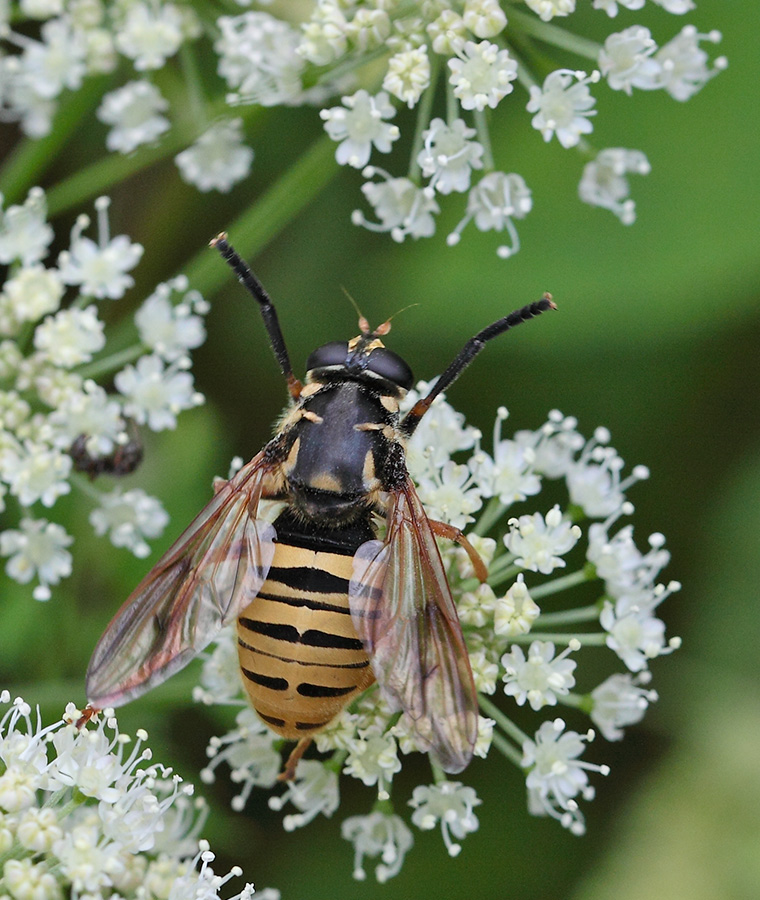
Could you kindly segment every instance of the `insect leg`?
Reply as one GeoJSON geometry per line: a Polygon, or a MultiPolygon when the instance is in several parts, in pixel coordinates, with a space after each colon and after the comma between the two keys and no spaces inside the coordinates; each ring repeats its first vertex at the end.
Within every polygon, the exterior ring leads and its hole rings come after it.
{"type": "Polygon", "coordinates": [[[474,358],[484,347],[487,342],[519,324],[528,320],[547,310],[557,308],[547,292],[542,299],[513,312],[484,329],[469,340],[451,364],[447,368],[427,395],[416,403],[400,423],[401,430],[407,435],[411,435],[439,393],[447,389],[461,374],[474,358]]]}
{"type": "Polygon", "coordinates": [[[466,551],[474,570],[475,575],[481,583],[486,582],[488,575],[488,570],[482,558],[469,541],[461,530],[446,523],[435,520],[429,519],[429,523],[434,534],[452,541],[458,544],[466,551]]]}
{"type": "Polygon", "coordinates": [[[216,248],[235,272],[240,282],[248,290],[258,303],[273,351],[283,374],[286,378],[288,389],[293,399],[298,400],[302,387],[300,381],[293,376],[292,368],[275,309],[270,297],[262,285],[247,265],[228,242],[226,233],[222,232],[209,243],[216,248]]]}
{"type": "Polygon", "coordinates": [[[306,750],[312,742],[312,737],[304,737],[299,740],[290,754],[283,770],[277,777],[277,781],[291,781],[295,779],[296,770],[298,763],[306,750]]]}

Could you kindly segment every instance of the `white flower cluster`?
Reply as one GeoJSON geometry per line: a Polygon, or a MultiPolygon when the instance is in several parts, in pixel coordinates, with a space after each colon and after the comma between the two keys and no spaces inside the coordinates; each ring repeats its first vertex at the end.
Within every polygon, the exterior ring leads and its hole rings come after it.
{"type": "MultiPolygon", "coordinates": [[[[112,710],[104,712],[95,726],[76,727],[81,713],[70,703],[62,720],[45,727],[21,697],[12,701],[8,690],[0,691],[0,705],[5,708],[0,719],[0,895],[15,900],[57,900],[64,896],[125,900],[217,900],[220,888],[243,873],[236,865],[225,875],[216,875],[211,865],[215,857],[205,840],[198,840],[207,812],[204,801],[190,799],[194,789],[162,764],[152,763],[146,732],[138,730],[135,741],[119,731],[112,710]]],[[[229,900],[251,900],[255,890],[249,883],[229,900]]]]}
{"type": "Polygon", "coordinates": [[[132,347],[110,353],[97,302],[121,299],[134,282],[131,274],[144,250],[125,235],[110,237],[107,197],[97,199],[97,239],[86,236],[90,218],[80,215],[71,231],[69,248],[60,252],[55,264],[43,264],[54,236],[46,220],[45,196],[40,189],[31,189],[25,203],[0,212],[0,261],[9,271],[0,293],[0,511],[5,513],[0,534],[0,555],[7,558],[5,573],[22,584],[35,583],[34,597],[49,600],[50,588],[72,572],[71,538],[61,526],[40,515],[75,486],[94,504],[89,518],[96,532],[141,557],[150,551],[145,539],[158,537],[169,520],[160,502],[139,489],[97,490],[84,473],[127,472],[138,461],[140,450],[136,440],[138,425],[155,431],[175,427],[178,414],[203,402],[194,387],[189,352],[205,341],[203,318],[208,306],[181,276],[159,285],[135,313],[136,341],[132,347]],[[116,391],[111,394],[96,381],[98,377],[112,378],[116,391]]]}
{"type": "MultiPolygon", "coordinates": [[[[211,7],[159,0],[81,0],[67,4],[56,2],[21,3],[20,13],[39,21],[17,31],[9,28],[9,4],[0,5],[0,24],[8,52],[0,58],[0,113],[34,138],[49,134],[61,94],[79,90],[90,76],[124,71],[126,79],[103,96],[96,115],[108,128],[105,147],[125,155],[161,140],[172,129],[172,106],[155,82],[157,71],[183,58],[182,74],[197,130],[175,159],[182,178],[202,191],[228,191],[250,173],[255,151],[245,144],[242,118],[219,116],[228,107],[318,104],[327,134],[337,142],[336,162],[364,171],[363,193],[377,221],[355,210],[352,221],[398,240],[433,235],[441,196],[466,194],[465,216],[447,239],[456,244],[466,224],[507,235],[496,251],[505,259],[520,249],[515,223],[531,210],[531,191],[519,174],[500,170],[490,148],[489,128],[502,104],[522,103],[545,142],[555,137],[563,148],[577,148],[588,161],[578,190],[582,201],[609,209],[628,225],[636,216],[625,173],[650,171],[643,152],[621,148],[594,149],[590,144],[596,100],[590,89],[602,80],[615,91],[664,90],[677,100],[687,100],[727,64],[724,56],[711,60],[703,45],[720,41],[719,32],[700,33],[690,24],[659,46],[646,27],[635,24],[611,35],[600,45],[567,28],[576,10],[576,0],[526,0],[527,10],[493,0],[420,0],[403,4],[386,0],[316,0],[300,4],[279,4],[276,14],[257,9],[213,18],[211,7]],[[417,110],[417,125],[407,147],[408,171],[399,175],[368,164],[373,153],[389,154],[402,137],[399,126],[391,122],[399,105],[417,110]],[[586,70],[555,69],[539,82],[523,54],[536,40],[542,44],[542,59],[551,47],[574,54],[586,70]],[[220,82],[202,83],[212,52],[227,95],[206,102],[220,82]],[[436,96],[445,93],[445,119],[434,110],[436,96]]],[[[646,0],[593,0],[593,8],[615,17],[620,9],[641,10],[646,0]]],[[[692,0],[651,0],[672,15],[682,15],[696,8],[692,0]]]]}
{"type": "MultiPolygon", "coordinates": [[[[621,740],[625,727],[639,722],[657,695],[650,687],[649,661],[677,649],[679,638],[667,638],[657,607],[680,585],[656,581],[670,559],[661,534],[650,535],[646,552],[637,548],[631,523],[617,524],[635,511],[626,493],[649,474],[645,466],[635,466],[629,475],[605,428],[597,428],[589,440],[579,432],[576,420],[553,410],[540,428],[503,436],[506,408],[497,411],[490,451],[481,447],[481,436],[440,394],[408,444],[407,463],[429,516],[472,531],[467,535],[489,569],[487,582],[477,582],[467,553],[442,541],[441,549],[467,643],[481,711],[475,754],[485,758],[491,749],[506,756],[525,777],[528,811],[552,817],[576,835],[586,827],[579,802],[594,798],[590,773],[607,775],[608,766],[581,758],[593,736],[586,715],[607,740],[621,740]],[[598,685],[582,672],[582,648],[607,646],[611,674],[598,685]],[[542,718],[532,735],[521,730],[507,713],[512,702],[541,714],[551,709],[552,718],[542,718]],[[587,583],[598,585],[597,601],[579,607],[565,592],[587,583]],[[568,499],[550,506],[538,499],[546,488],[556,497],[559,485],[568,499]],[[555,714],[559,705],[581,726],[576,732],[555,714]],[[500,686],[505,700],[493,702],[500,686]]],[[[377,798],[371,812],[343,821],[342,835],[354,844],[354,877],[365,878],[364,858],[377,858],[375,874],[381,882],[396,874],[413,842],[412,832],[393,806],[393,778],[402,766],[402,756],[417,749],[405,719],[393,715],[373,686],[315,736],[317,749],[328,756],[324,761],[301,760],[293,783],[269,801],[273,810],[293,806],[282,822],[287,830],[305,825],[320,814],[331,816],[339,807],[339,772],[372,787],[377,798]]],[[[265,727],[243,700],[234,630],[224,630],[205,662],[195,698],[208,704],[242,705],[235,730],[212,740],[204,780],[212,781],[220,764],[226,763],[239,790],[232,806],[242,810],[253,788],[275,789],[284,741],[265,727]]],[[[439,827],[447,850],[453,857],[461,851],[460,841],[479,826],[474,809],[481,803],[473,789],[434,770],[435,782],[417,786],[408,800],[412,824],[423,830],[439,827]]],[[[405,410],[428,393],[431,384],[422,383],[403,400],[405,410]]]]}

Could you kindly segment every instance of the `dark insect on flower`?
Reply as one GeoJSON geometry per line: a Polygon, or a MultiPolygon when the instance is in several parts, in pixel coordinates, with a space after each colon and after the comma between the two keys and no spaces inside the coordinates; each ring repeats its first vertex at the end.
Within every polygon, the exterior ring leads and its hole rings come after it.
{"type": "Polygon", "coordinates": [[[426,396],[401,418],[398,404],[414,382],[409,365],[381,342],[390,329],[388,321],[373,331],[362,316],[357,338],[325,344],[310,355],[304,385],[294,375],[272,301],[222,234],[213,242],[257,301],[275,354],[292,398],[273,439],[228,481],[217,484],[212,500],[147,575],[112,620],[95,649],[87,674],[87,697],[91,707],[117,706],[165,680],[199,654],[227,623],[237,620],[239,660],[245,686],[256,712],[277,734],[298,742],[281,777],[289,779],[311,738],[375,680],[391,708],[405,712],[417,745],[431,752],[445,772],[459,772],[470,762],[477,734],[478,702],[467,650],[435,537],[457,541],[467,552],[479,579],[486,580],[486,566],[459,529],[427,517],[405,465],[405,445],[427,410],[491,339],[554,306],[549,295],[493,323],[468,341],[426,396]],[[258,516],[261,500],[279,500],[285,505],[273,524],[258,516]],[[384,539],[378,539],[377,518],[386,524],[384,539]]]}
{"type": "Polygon", "coordinates": [[[98,476],[104,474],[119,476],[128,475],[135,471],[142,461],[144,450],[138,427],[133,420],[126,420],[127,434],[126,442],[117,446],[112,453],[102,456],[93,456],[87,449],[88,435],[82,434],[75,439],[68,451],[73,461],[74,468],[89,475],[93,480],[98,476]]]}

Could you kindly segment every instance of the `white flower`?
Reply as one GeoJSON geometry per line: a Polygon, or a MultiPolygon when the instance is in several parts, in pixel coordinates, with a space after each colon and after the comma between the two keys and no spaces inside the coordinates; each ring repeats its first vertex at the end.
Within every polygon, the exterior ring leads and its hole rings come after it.
{"type": "MultiPolygon", "coordinates": [[[[478,430],[466,424],[464,415],[456,410],[446,401],[444,393],[438,395],[417,428],[407,446],[406,459],[407,467],[414,478],[430,477],[456,452],[471,449],[481,435],[478,430]]],[[[435,382],[420,381],[416,384],[416,388],[408,392],[401,404],[401,414],[408,412],[418,400],[428,394],[435,382]]]]}
{"type": "Polygon", "coordinates": [[[339,806],[338,774],[317,760],[302,760],[298,766],[295,779],[288,783],[285,793],[278,797],[270,797],[268,806],[272,809],[278,811],[282,809],[287,802],[291,802],[300,812],[286,816],[282,822],[286,831],[291,831],[298,827],[303,827],[321,813],[329,818],[339,806]]]}
{"type": "Polygon", "coordinates": [[[352,222],[374,231],[388,231],[394,241],[402,242],[408,235],[415,239],[432,235],[435,230],[435,220],[433,215],[439,212],[439,207],[427,190],[417,186],[409,179],[404,177],[393,178],[386,172],[374,166],[367,166],[362,173],[368,178],[375,174],[380,174],[383,180],[379,182],[366,181],[362,187],[362,192],[380,220],[380,223],[369,222],[358,209],[352,215],[352,222]]]}
{"type": "Polygon", "coordinates": [[[115,375],[114,382],[117,389],[125,398],[124,413],[140,424],[147,424],[152,431],[176,428],[176,416],[181,411],[199,405],[204,399],[193,388],[193,379],[190,373],[178,370],[176,365],[166,366],[159,356],[152,354],[140,357],[136,365],[129,365],[115,375]]]}
{"type": "Polygon", "coordinates": [[[595,430],[593,438],[586,443],[580,455],[569,468],[566,474],[567,483],[571,502],[580,505],[588,517],[597,517],[608,516],[619,511],[625,500],[625,491],[635,482],[648,478],[649,472],[645,466],[636,466],[628,478],[621,478],[624,461],[612,447],[606,446],[611,438],[607,428],[599,428],[595,430]]]}
{"type": "Polygon", "coordinates": [[[159,284],[154,291],[143,303],[135,315],[135,321],[142,343],[157,353],[168,362],[172,362],[186,355],[187,351],[198,347],[204,342],[206,334],[202,317],[192,311],[205,313],[208,307],[197,292],[189,292],[184,300],[176,305],[171,303],[171,295],[174,290],[183,291],[187,289],[187,278],[179,277],[168,282],[159,284]]]}
{"type": "Polygon", "coordinates": [[[82,79],[86,72],[86,45],[82,32],[73,28],[68,18],[62,17],[46,21],[41,28],[42,41],[38,41],[27,39],[22,42],[23,52],[20,58],[20,76],[28,87],[41,98],[48,99],[56,97],[65,89],[75,90],[81,86],[82,79]]]}
{"type": "Polygon", "coordinates": [[[512,220],[524,218],[532,207],[532,194],[522,177],[514,173],[489,172],[469,191],[466,215],[447,237],[447,242],[451,247],[459,242],[462,230],[473,218],[478,231],[507,231],[512,243],[502,245],[497,248],[497,255],[504,259],[518,252],[520,246],[518,234],[512,220]]]}
{"type": "Polygon", "coordinates": [[[594,160],[585,165],[579,187],[579,198],[588,204],[608,209],[616,215],[624,225],[632,224],[635,220],[636,214],[635,202],[629,197],[630,187],[625,175],[629,172],[642,175],[649,174],[651,167],[645,155],[640,151],[621,148],[607,148],[600,151],[594,160]]]}
{"type": "Polygon", "coordinates": [[[497,0],[466,0],[463,13],[463,22],[467,29],[480,38],[493,37],[501,32],[507,24],[507,17],[497,0]]]}
{"type": "Polygon", "coordinates": [[[388,95],[383,90],[374,97],[363,89],[350,96],[344,96],[342,100],[343,106],[320,110],[320,116],[324,122],[324,128],[332,140],[341,142],[336,150],[335,159],[341,165],[349,165],[355,168],[362,168],[367,164],[373,146],[380,152],[389,153],[393,143],[400,135],[398,127],[385,121],[395,116],[395,109],[389,101],[388,95]]]}
{"type": "Polygon", "coordinates": [[[499,672],[499,667],[490,657],[485,649],[480,648],[469,653],[470,664],[476,689],[479,693],[490,694],[495,693],[497,680],[499,672]]]}
{"type": "Polygon", "coordinates": [[[117,489],[109,493],[102,493],[99,498],[100,507],[92,511],[89,518],[96,534],[101,536],[107,533],[112,544],[117,547],[126,547],[138,558],[146,557],[150,552],[150,547],[143,538],[155,538],[161,536],[169,518],[160,502],[140,489],[134,489],[124,492],[117,489]]]}
{"type": "Polygon", "coordinates": [[[133,61],[136,71],[143,71],[161,68],[167,59],[176,53],[183,41],[182,26],[182,16],[175,4],[167,3],[160,4],[135,2],[128,7],[125,18],[117,32],[115,42],[119,51],[133,61]]]}
{"type": "Polygon", "coordinates": [[[707,54],[700,46],[700,41],[720,42],[722,36],[717,30],[701,35],[693,25],[687,25],[669,42],[661,47],[654,58],[661,68],[660,77],[661,86],[676,100],[685,101],[701,89],[704,84],[727,66],[727,61],[725,57],[716,58],[711,69],[708,65],[709,59],[707,54]]]}
{"type": "Polygon", "coordinates": [[[20,530],[8,529],[0,532],[0,555],[10,557],[6,565],[6,571],[9,576],[23,585],[36,577],[40,583],[32,593],[36,600],[47,600],[51,596],[49,585],[58,584],[61,579],[70,575],[72,568],[72,556],[66,549],[73,541],[61,525],[41,519],[21,518],[20,530]]]}
{"type": "Polygon", "coordinates": [[[397,52],[389,59],[387,71],[382,85],[383,89],[403,102],[410,108],[415,106],[423,92],[430,85],[430,63],[425,45],[397,52]]]}
{"type": "Polygon", "coordinates": [[[243,143],[242,120],[238,118],[215,123],[189,147],[178,154],[175,160],[183,180],[204,192],[215,190],[226,193],[236,184],[248,176],[254,157],[254,150],[243,143]]]}
{"type": "Polygon", "coordinates": [[[620,740],[624,737],[623,727],[635,724],[641,721],[650,703],[657,700],[657,692],[640,686],[649,682],[651,675],[647,672],[642,672],[635,678],[627,673],[615,673],[596,687],[591,693],[593,704],[590,717],[605,738],[611,741],[620,740]]]}
{"type": "Polygon", "coordinates": [[[425,27],[432,44],[432,48],[435,53],[448,56],[455,55],[457,51],[464,43],[468,37],[467,30],[461,15],[453,9],[442,9],[439,15],[425,27]]]}
{"type": "Polygon", "coordinates": [[[349,30],[344,13],[338,0],[320,0],[315,5],[310,21],[302,25],[302,38],[295,51],[299,56],[319,66],[327,65],[341,57],[346,51],[349,30]]]}
{"type": "Polygon", "coordinates": [[[511,637],[529,632],[540,613],[539,607],[530,596],[528,589],[524,582],[524,577],[522,572],[503,597],[496,599],[494,603],[494,634],[511,637]]]}
{"type": "Polygon", "coordinates": [[[64,293],[64,286],[56,269],[46,269],[38,263],[20,269],[14,277],[8,279],[3,287],[2,296],[6,299],[17,322],[35,322],[44,316],[57,310],[64,293]]]}
{"type": "Polygon", "coordinates": [[[108,197],[100,197],[95,202],[98,218],[98,242],[82,236],[82,232],[89,223],[87,216],[80,216],[72,230],[70,250],[61,252],[58,260],[61,277],[66,284],[79,285],[82,295],[98,298],[120,299],[135,282],[126,273],[136,266],[142,256],[143,248],[140,244],[132,243],[125,234],[110,239],[107,209],[111,203],[108,197]]]}
{"type": "Polygon", "coordinates": [[[548,575],[556,568],[565,566],[565,562],[561,557],[574,547],[581,535],[581,529],[563,517],[557,504],[544,516],[540,513],[509,519],[509,531],[504,537],[504,543],[508,550],[516,556],[515,565],[548,575]]]}
{"type": "Polygon", "coordinates": [[[235,99],[267,106],[296,103],[302,96],[301,74],[305,63],[296,53],[300,35],[293,26],[265,12],[247,12],[237,17],[221,16],[216,20],[221,35],[213,47],[219,57],[218,72],[237,93],[235,99]]]}
{"type": "Polygon", "coordinates": [[[637,10],[643,8],[646,0],[593,0],[593,9],[603,9],[611,17],[616,17],[618,10],[618,4],[623,7],[633,10],[637,10]]]}
{"type": "Polygon", "coordinates": [[[365,857],[381,857],[382,862],[376,867],[375,872],[378,882],[383,883],[400,872],[405,855],[413,844],[413,835],[402,819],[396,815],[389,815],[379,811],[364,816],[354,816],[343,821],[341,828],[343,838],[352,842],[355,849],[353,877],[358,880],[363,880],[367,877],[362,865],[365,857]]]}
{"type": "Polygon", "coordinates": [[[479,142],[470,140],[476,133],[475,129],[468,128],[464,120],[458,117],[449,126],[441,118],[434,118],[423,135],[424,146],[416,159],[424,176],[430,179],[429,187],[442,194],[467,191],[470,186],[471,170],[482,168],[483,147],[479,142]]]}
{"type": "Polygon", "coordinates": [[[654,609],[672,592],[679,589],[680,584],[671,582],[666,589],[662,584],[649,592],[642,592],[621,596],[613,602],[606,601],[600,615],[600,623],[607,632],[606,645],[616,653],[631,672],[640,672],[648,667],[649,660],[671,652],[680,646],[680,638],[675,637],[666,642],[665,633],[665,623],[654,615],[654,609]]]}
{"type": "Polygon", "coordinates": [[[113,126],[106,137],[106,145],[109,150],[128,154],[141,145],[152,142],[169,129],[169,121],[162,113],[168,109],[169,105],[156,86],[144,79],[139,81],[131,81],[119,88],[104,95],[103,100],[96,113],[100,121],[113,126]]]}
{"type": "Polygon", "coordinates": [[[71,490],[67,479],[72,467],[72,461],[69,456],[44,444],[27,440],[21,445],[0,451],[0,477],[8,484],[11,494],[16,497],[22,506],[29,506],[39,500],[45,507],[51,508],[58,498],[71,490]]]}
{"type": "Polygon", "coordinates": [[[501,439],[501,427],[508,414],[506,408],[500,407],[495,421],[493,439],[494,453],[492,457],[480,449],[471,459],[470,466],[478,485],[486,496],[497,496],[502,504],[508,506],[538,493],[541,488],[541,479],[533,469],[535,455],[532,449],[517,441],[501,439]]]}
{"type": "MultiPolygon", "coordinates": [[[[629,524],[620,529],[614,536],[609,537],[609,528],[610,524],[609,520],[604,523],[593,523],[588,527],[589,543],[586,557],[595,565],[598,576],[604,580],[606,592],[614,598],[653,589],[658,573],[669,563],[670,555],[664,548],[665,538],[660,532],[649,536],[650,551],[646,554],[641,554],[633,539],[633,526],[629,524]]],[[[624,505],[623,511],[628,512],[633,511],[624,505]]]]}
{"type": "Polygon", "coordinates": [[[481,493],[473,481],[466,465],[459,465],[448,459],[441,469],[436,470],[432,478],[423,476],[418,479],[418,492],[428,514],[434,519],[446,522],[456,528],[464,528],[467,523],[473,521],[472,513],[478,510],[482,504],[481,493]]]}
{"type": "Polygon", "coordinates": [[[79,436],[86,435],[85,450],[92,456],[104,456],[112,453],[116,445],[126,440],[125,427],[119,404],[110,398],[104,389],[89,379],[84,384],[82,390],[68,391],[49,416],[49,423],[55,427],[57,432],[55,442],[57,446],[68,449],[79,436]]]}
{"type": "Polygon", "coordinates": [[[422,830],[430,830],[440,821],[442,835],[445,845],[450,856],[457,856],[461,850],[461,845],[450,840],[452,835],[459,840],[478,829],[479,823],[472,809],[482,802],[477,796],[474,789],[459,782],[445,781],[432,785],[415,787],[409,804],[415,809],[411,821],[422,830]]]}
{"type": "Polygon", "coordinates": [[[533,127],[540,131],[545,141],[549,141],[555,133],[562,146],[568,148],[578,145],[582,135],[592,133],[593,127],[588,118],[596,113],[592,108],[596,102],[589,92],[588,85],[597,82],[601,76],[597,70],[588,75],[583,72],[576,72],[566,69],[559,69],[547,75],[542,88],[534,85],[530,89],[530,99],[526,107],[529,112],[535,113],[532,122],[533,127]]]}
{"type": "Polygon", "coordinates": [[[47,208],[45,195],[41,188],[36,187],[29,190],[27,198],[23,205],[12,205],[4,212],[0,229],[0,263],[7,264],[19,259],[23,266],[30,266],[42,260],[47,254],[49,245],[54,237],[53,229],[46,222],[47,208]]]}
{"type": "Polygon", "coordinates": [[[401,770],[401,763],[398,758],[396,741],[391,734],[366,734],[351,742],[345,764],[344,773],[359,779],[367,786],[378,784],[378,796],[382,799],[387,799],[388,794],[387,788],[394,774],[401,770]]]}
{"type": "Polygon", "coordinates": [[[519,706],[524,705],[527,700],[533,710],[537,711],[548,705],[556,705],[558,696],[566,696],[575,684],[573,673],[577,664],[574,660],[566,659],[570,652],[579,650],[581,645],[576,639],[571,639],[566,649],[555,658],[555,646],[553,642],[533,641],[529,647],[527,659],[520,646],[514,644],[510,653],[505,653],[501,658],[501,663],[505,670],[503,680],[505,684],[504,693],[508,696],[513,696],[519,706]]]}
{"type": "Polygon", "coordinates": [[[584,743],[593,738],[593,731],[584,736],[572,731],[565,732],[565,723],[560,718],[543,723],[536,733],[535,740],[526,740],[523,744],[523,755],[522,766],[529,769],[526,781],[531,812],[537,815],[550,815],[575,834],[582,834],[585,830],[583,817],[574,798],[580,794],[584,800],[592,800],[595,792],[588,784],[587,771],[592,770],[607,776],[610,768],[581,761],[578,758],[584,750],[584,743]]]}
{"type": "Polygon", "coordinates": [[[92,305],[82,309],[72,308],[61,310],[54,315],[46,317],[36,328],[34,334],[34,347],[52,364],[65,368],[71,368],[89,360],[105,346],[104,323],[98,319],[96,306],[92,305]]]}
{"type": "Polygon", "coordinates": [[[572,14],[575,10],[576,0],[526,0],[526,4],[544,21],[549,21],[555,16],[566,16],[572,14]]]}
{"type": "Polygon", "coordinates": [[[513,90],[512,82],[517,78],[517,65],[506,49],[500,49],[497,45],[484,40],[478,43],[467,41],[457,53],[457,57],[448,59],[448,66],[451,72],[449,79],[462,108],[466,110],[482,110],[488,107],[495,108],[501,99],[513,90]]]}
{"type": "MultiPolygon", "coordinates": [[[[359,49],[363,51],[371,50],[383,44],[391,34],[391,21],[387,11],[381,8],[371,8],[361,7],[356,9],[353,18],[348,22],[336,29],[344,35],[359,49]]],[[[311,58],[304,43],[298,50],[306,59],[311,58]]],[[[305,26],[305,35],[309,26],[305,26]]]]}
{"type": "Polygon", "coordinates": [[[649,29],[641,26],[633,26],[619,33],[614,33],[608,36],[599,55],[599,66],[602,76],[606,78],[611,88],[615,90],[622,90],[631,95],[633,87],[650,91],[659,87],[660,64],[651,57],[657,50],[657,44],[652,38],[649,29]]]}

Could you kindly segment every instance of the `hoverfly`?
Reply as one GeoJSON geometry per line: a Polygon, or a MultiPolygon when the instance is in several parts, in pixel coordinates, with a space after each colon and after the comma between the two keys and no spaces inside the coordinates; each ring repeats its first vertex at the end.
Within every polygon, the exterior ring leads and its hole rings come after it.
{"type": "Polygon", "coordinates": [[[121,705],[165,680],[201,652],[225,624],[237,621],[239,660],[243,681],[256,712],[274,732],[297,742],[281,778],[293,778],[298,760],[314,735],[375,680],[391,708],[405,713],[419,748],[429,750],[445,772],[458,773],[470,762],[477,733],[478,702],[466,647],[435,536],[456,540],[468,552],[479,579],[486,579],[485,565],[459,529],[428,519],[405,465],[405,445],[432,404],[492,338],[554,306],[549,295],[493,323],[470,340],[433,386],[402,418],[398,404],[414,382],[408,363],[383,345],[389,322],[372,331],[362,316],[357,338],[322,345],[309,356],[304,385],[294,376],[273,303],[260,283],[221,233],[213,243],[258,303],[270,342],[289,390],[290,402],[273,439],[229,480],[218,485],[211,501],[145,577],[114,617],[95,648],[86,676],[89,708],[121,705]],[[272,525],[258,516],[261,500],[283,501],[284,508],[272,525]],[[386,521],[385,537],[378,540],[377,518],[386,521]]]}

